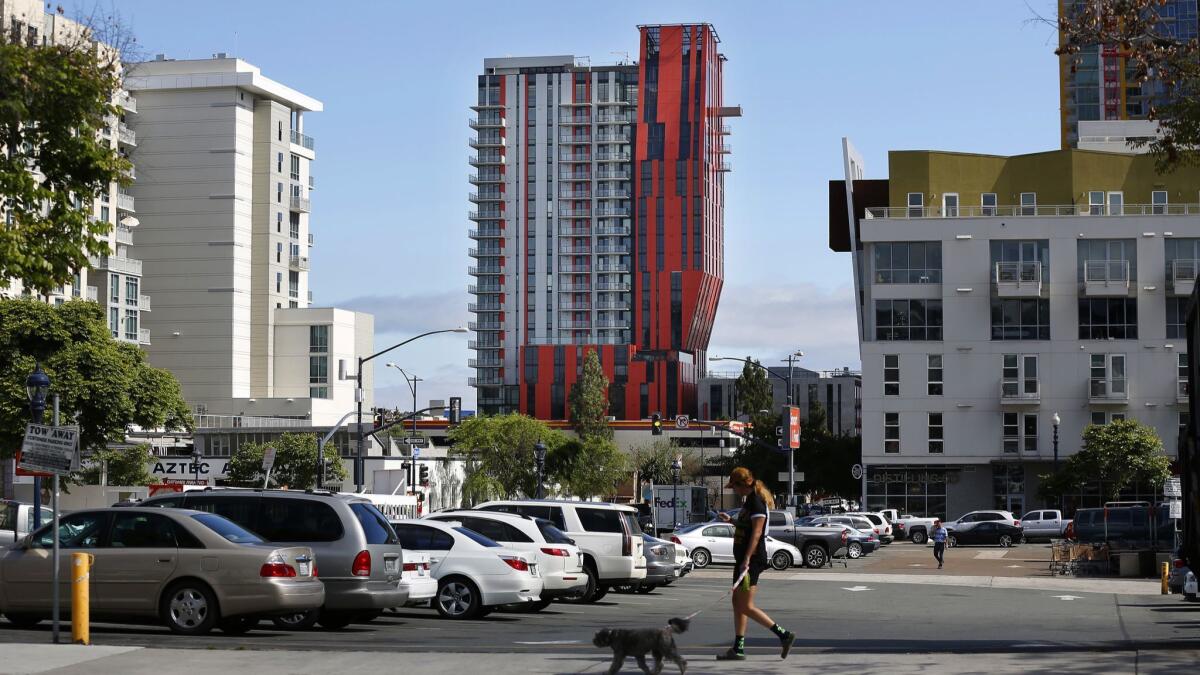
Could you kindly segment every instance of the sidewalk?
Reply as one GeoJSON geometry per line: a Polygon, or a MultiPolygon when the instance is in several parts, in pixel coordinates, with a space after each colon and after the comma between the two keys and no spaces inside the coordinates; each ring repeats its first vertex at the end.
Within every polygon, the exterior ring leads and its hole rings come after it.
{"type": "MultiPolygon", "coordinates": [[[[596,648],[563,654],[435,654],[431,653],[175,650],[131,648],[0,644],[0,674],[104,675],[221,674],[286,675],[339,672],[474,673],[486,666],[488,675],[603,673],[610,663],[609,654],[596,648]]],[[[1172,673],[1193,672],[1200,651],[1165,651],[984,654],[972,654],[968,663],[958,654],[795,654],[785,662],[773,657],[755,656],[742,663],[716,663],[711,655],[687,654],[689,673],[777,674],[803,672],[862,674],[975,673],[1172,673]]],[[[629,658],[621,672],[640,673],[634,661],[629,658]]],[[[663,673],[677,673],[673,665],[665,665],[663,673]]]]}

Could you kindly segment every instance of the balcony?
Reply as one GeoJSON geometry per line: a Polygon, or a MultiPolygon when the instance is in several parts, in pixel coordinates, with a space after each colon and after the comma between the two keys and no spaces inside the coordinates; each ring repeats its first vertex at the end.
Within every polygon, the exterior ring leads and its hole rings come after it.
{"type": "Polygon", "coordinates": [[[574,186],[571,187],[561,186],[558,195],[560,199],[573,200],[590,200],[592,196],[590,190],[584,185],[582,190],[574,186]]]}
{"type": "Polygon", "coordinates": [[[142,276],[142,261],[128,258],[113,256],[101,256],[89,258],[90,267],[95,269],[136,276],[142,276]]]}
{"type": "Polygon", "coordinates": [[[505,235],[503,229],[499,228],[483,227],[485,228],[472,229],[468,230],[468,236],[472,239],[501,238],[505,235]]]}
{"type": "Polygon", "coordinates": [[[1000,401],[1002,405],[1007,406],[1036,405],[1040,404],[1040,380],[1036,378],[1018,378],[1014,379],[1002,379],[1001,384],[1000,401]]]}
{"type": "Polygon", "coordinates": [[[718,125],[717,130],[720,135],[731,135],[731,129],[729,125],[721,124],[723,125],[718,125]]]}
{"type": "Polygon", "coordinates": [[[290,256],[289,261],[289,269],[295,271],[309,271],[309,258],[306,256],[290,256]]]}
{"type": "Polygon", "coordinates": [[[499,209],[485,209],[478,211],[468,211],[468,219],[473,220],[481,220],[504,219],[504,211],[499,209]]]}
{"type": "Polygon", "coordinates": [[[732,153],[732,145],[728,143],[723,143],[718,146],[717,151],[720,154],[728,154],[732,153]]]}
{"type": "Polygon", "coordinates": [[[625,282],[605,281],[600,281],[597,285],[597,290],[602,291],[630,291],[630,284],[625,282]]]}
{"type": "Polygon", "coordinates": [[[147,312],[151,312],[151,299],[149,295],[142,294],[138,296],[138,308],[140,311],[147,312]]]}
{"type": "Polygon", "coordinates": [[[129,92],[121,90],[116,94],[116,103],[127,112],[133,113],[137,113],[136,100],[129,92]]]}
{"type": "Polygon", "coordinates": [[[304,134],[294,129],[290,130],[290,142],[293,144],[298,145],[310,151],[314,151],[314,141],[312,137],[304,134]]]}
{"type": "Polygon", "coordinates": [[[596,197],[603,199],[627,199],[631,197],[631,192],[629,188],[609,187],[601,187],[597,190],[596,197]]]}
{"type": "Polygon", "coordinates": [[[468,329],[472,331],[496,331],[503,330],[502,322],[498,321],[490,321],[468,322],[468,329]]]}
{"type": "Polygon", "coordinates": [[[585,145],[590,144],[592,140],[589,133],[585,133],[583,134],[563,134],[559,136],[559,145],[585,145]]]}
{"type": "Polygon", "coordinates": [[[86,299],[90,301],[97,302],[99,296],[98,291],[98,287],[94,286],[87,286],[85,290],[86,290],[86,299]]]}
{"type": "Polygon", "coordinates": [[[123,192],[118,192],[116,199],[116,206],[118,210],[134,213],[135,211],[135,200],[133,196],[123,192]]]}
{"type": "Polygon", "coordinates": [[[604,262],[602,261],[596,266],[596,271],[602,273],[625,273],[630,271],[630,267],[628,264],[604,262]]]}
{"type": "Polygon", "coordinates": [[[724,160],[722,160],[715,165],[715,170],[719,172],[730,172],[733,170],[733,166],[731,162],[724,160]]]}
{"type": "Polygon", "coordinates": [[[499,339],[480,339],[478,340],[468,340],[468,349],[474,350],[489,349],[497,349],[503,347],[499,339]]]}
{"type": "Polygon", "coordinates": [[[1188,259],[1177,259],[1170,262],[1170,269],[1171,287],[1173,294],[1183,296],[1191,296],[1195,287],[1197,272],[1200,267],[1200,260],[1188,259]]]}
{"type": "Polygon", "coordinates": [[[496,357],[486,357],[484,358],[472,358],[468,359],[468,367],[475,368],[502,368],[504,365],[502,360],[496,357]]]}
{"type": "Polygon", "coordinates": [[[616,133],[606,133],[602,132],[597,135],[596,139],[597,143],[606,144],[626,144],[631,142],[630,134],[616,133]]]}
{"type": "Polygon", "coordinates": [[[497,148],[506,146],[506,138],[501,136],[502,137],[489,137],[468,139],[469,146],[476,149],[483,148],[497,148]]]}
{"type": "Polygon", "coordinates": [[[302,197],[298,195],[290,195],[290,210],[300,212],[306,213],[310,212],[310,199],[302,197]]]}
{"type": "Polygon", "coordinates": [[[497,386],[503,384],[503,378],[497,374],[493,375],[481,375],[468,378],[468,385],[473,387],[478,386],[497,386]]]}
{"type": "Polygon", "coordinates": [[[627,245],[600,244],[595,251],[599,254],[609,255],[620,254],[631,254],[631,248],[627,245]]]}
{"type": "Polygon", "coordinates": [[[1128,405],[1129,398],[1128,383],[1125,378],[1088,378],[1088,400],[1091,405],[1128,405]]]}
{"type": "Polygon", "coordinates": [[[564,168],[559,173],[559,179],[563,181],[574,182],[590,182],[592,177],[589,166],[576,166],[569,170],[564,168]]]}
{"type": "Polygon", "coordinates": [[[469,126],[473,129],[488,128],[496,128],[504,126],[504,121],[503,117],[497,116],[484,116],[477,118],[470,118],[468,122],[469,126]]]}
{"type": "Polygon", "coordinates": [[[588,301],[578,301],[562,300],[559,305],[559,310],[584,311],[590,311],[592,307],[591,303],[588,301]]]}
{"type": "Polygon", "coordinates": [[[620,319],[602,318],[597,320],[596,325],[597,328],[606,329],[627,329],[631,327],[629,319],[620,319]]]}
{"type": "Polygon", "coordinates": [[[469,193],[469,201],[475,203],[486,202],[505,201],[505,193],[498,191],[487,191],[479,193],[469,193]]]}
{"type": "Polygon", "coordinates": [[[631,180],[632,176],[632,172],[629,167],[603,166],[598,169],[596,178],[599,180],[631,180]]]}
{"type": "Polygon", "coordinates": [[[589,255],[593,252],[590,246],[582,246],[574,245],[569,241],[561,241],[559,248],[559,253],[567,255],[589,255]]]}
{"type": "Polygon", "coordinates": [[[123,123],[118,125],[118,141],[122,144],[130,146],[136,146],[136,132],[131,129],[123,123]]]}
{"type": "Polygon", "coordinates": [[[601,300],[596,304],[597,309],[603,311],[624,311],[630,309],[630,304],[627,302],[607,300],[601,300]]]}
{"type": "Polygon", "coordinates": [[[1040,297],[1042,288],[1043,272],[1042,262],[996,262],[993,272],[993,280],[999,297],[1040,297]]]}
{"type": "Polygon", "coordinates": [[[592,160],[592,156],[590,153],[582,152],[561,152],[559,155],[559,162],[563,164],[586,163],[590,163],[592,160]]]}
{"type": "Polygon", "coordinates": [[[626,217],[630,215],[631,211],[629,207],[602,206],[597,207],[596,214],[599,217],[626,217]]]}
{"type": "Polygon", "coordinates": [[[571,218],[587,218],[591,216],[591,211],[590,207],[571,208],[567,207],[560,207],[558,214],[560,217],[571,218]]]}
{"type": "Polygon", "coordinates": [[[618,124],[631,123],[635,120],[632,112],[620,112],[602,111],[597,118],[598,123],[603,124],[618,124]]]}
{"type": "Polygon", "coordinates": [[[599,162],[629,162],[632,158],[632,153],[628,152],[607,152],[601,151],[596,154],[596,160],[599,162]]]}
{"type": "Polygon", "coordinates": [[[583,274],[590,273],[592,269],[590,262],[576,264],[568,261],[560,261],[559,270],[560,273],[576,274],[583,274]]]}
{"type": "Polygon", "coordinates": [[[596,234],[599,236],[630,236],[630,228],[626,226],[620,225],[601,224],[596,227],[596,234]]]}
{"type": "Polygon", "coordinates": [[[138,331],[138,343],[142,345],[151,345],[150,330],[145,328],[140,328],[138,331]]]}
{"type": "Polygon", "coordinates": [[[1185,405],[1189,403],[1189,387],[1187,379],[1177,380],[1176,403],[1185,405]]]}
{"type": "Polygon", "coordinates": [[[469,257],[477,258],[484,257],[504,257],[504,249],[497,246],[486,246],[478,248],[473,247],[468,249],[468,253],[469,257]]]}
{"type": "Polygon", "coordinates": [[[1085,261],[1084,272],[1084,289],[1086,295],[1096,297],[1119,297],[1128,295],[1130,286],[1130,263],[1126,260],[1093,260],[1085,261]]]}
{"type": "Polygon", "coordinates": [[[472,166],[481,166],[504,165],[506,161],[505,155],[497,153],[492,154],[482,154],[469,156],[468,161],[472,166]]]}
{"type": "Polygon", "coordinates": [[[563,126],[574,125],[591,125],[591,119],[590,111],[582,110],[578,110],[571,114],[566,114],[560,115],[558,123],[563,126]]]}
{"type": "Polygon", "coordinates": [[[491,171],[487,172],[481,172],[477,174],[469,174],[468,177],[469,182],[476,185],[487,183],[502,183],[504,180],[504,173],[497,171],[491,171]]]}
{"type": "Polygon", "coordinates": [[[126,245],[133,245],[133,237],[132,230],[126,226],[118,225],[114,229],[116,243],[126,245]]]}
{"type": "Polygon", "coordinates": [[[590,329],[592,326],[590,319],[569,319],[563,318],[559,320],[559,328],[564,329],[575,330],[590,329]]]}
{"type": "Polygon", "coordinates": [[[307,236],[307,245],[310,247],[314,246],[314,236],[311,232],[307,236]]]}
{"type": "Polygon", "coordinates": [[[499,303],[468,303],[468,312],[473,313],[486,313],[503,311],[503,306],[499,303]]]}
{"type": "Polygon", "coordinates": [[[583,281],[569,281],[559,284],[559,290],[565,292],[589,292],[592,288],[590,281],[585,280],[583,281]]]}
{"type": "Polygon", "coordinates": [[[503,274],[503,267],[498,265],[482,265],[477,267],[473,266],[468,268],[468,274],[472,276],[499,275],[503,274]]]}

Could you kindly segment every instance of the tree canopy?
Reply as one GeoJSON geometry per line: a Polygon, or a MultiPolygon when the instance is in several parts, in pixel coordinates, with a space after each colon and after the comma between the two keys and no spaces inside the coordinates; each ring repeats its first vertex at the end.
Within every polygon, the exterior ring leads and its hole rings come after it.
{"type": "Polygon", "coordinates": [[[1065,461],[1058,472],[1041,476],[1040,495],[1048,501],[1060,495],[1074,492],[1087,483],[1099,481],[1106,493],[1101,496],[1108,500],[1119,499],[1120,492],[1136,482],[1147,482],[1160,486],[1170,474],[1170,458],[1164,453],[1162,443],[1154,429],[1135,420],[1116,420],[1103,425],[1088,425],[1082,434],[1083,448],[1065,461]]]}
{"type": "MultiPolygon", "coordinates": [[[[263,443],[242,444],[230,459],[228,482],[235,485],[261,487],[265,478],[265,472],[261,469],[266,447],[275,447],[276,453],[270,480],[271,486],[287,486],[294,489],[308,489],[316,486],[320,468],[318,458],[317,435],[310,433],[284,433],[274,440],[263,443]]],[[[327,447],[327,466],[326,481],[332,483],[343,481],[348,477],[343,463],[338,460],[336,449],[327,447]]]]}
{"type": "Polygon", "coordinates": [[[611,440],[593,436],[582,440],[570,439],[559,445],[549,456],[547,467],[551,476],[573,496],[585,499],[593,497],[606,497],[615,494],[619,483],[630,478],[629,459],[611,440]]]}
{"type": "MultiPolygon", "coordinates": [[[[77,300],[55,305],[30,299],[0,300],[0,457],[9,457],[20,447],[26,424],[30,421],[29,401],[24,382],[39,362],[51,381],[51,393],[59,396],[62,425],[79,425],[81,450],[85,453],[103,450],[108,443],[123,443],[128,426],[135,425],[145,429],[191,429],[191,418],[177,382],[169,372],[150,366],[139,347],[113,339],[104,321],[103,310],[97,303],[77,300]]],[[[49,400],[46,421],[50,421],[49,400]]]]}
{"type": "Polygon", "coordinates": [[[492,499],[535,495],[537,482],[534,447],[539,441],[547,447],[548,459],[565,439],[563,435],[550,429],[544,422],[516,413],[503,415],[467,418],[449,433],[454,453],[467,458],[466,475],[462,488],[464,501],[471,504],[492,499]]]}
{"type": "Polygon", "coordinates": [[[773,407],[773,392],[768,377],[768,371],[757,361],[747,356],[747,362],[743,366],[742,372],[735,381],[736,405],[737,411],[752,417],[764,410],[770,411],[773,407]]]}
{"type": "Polygon", "coordinates": [[[101,481],[101,476],[105,475],[105,484],[117,486],[146,486],[158,481],[150,474],[149,465],[153,458],[150,446],[144,444],[119,448],[105,449],[94,453],[89,460],[88,466],[81,471],[78,477],[83,484],[99,485],[101,481]]]}
{"type": "Polygon", "coordinates": [[[601,438],[611,440],[613,433],[606,419],[609,404],[607,392],[609,381],[605,375],[597,352],[594,348],[587,350],[583,364],[581,376],[571,389],[569,400],[571,418],[575,431],[581,439],[601,438]]]}

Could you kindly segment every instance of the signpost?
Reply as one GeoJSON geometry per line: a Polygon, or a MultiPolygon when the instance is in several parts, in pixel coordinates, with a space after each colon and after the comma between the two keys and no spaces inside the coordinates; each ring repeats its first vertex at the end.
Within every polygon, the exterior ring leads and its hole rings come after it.
{"type": "Polygon", "coordinates": [[[794,468],[794,458],[795,452],[800,446],[801,424],[800,407],[792,405],[784,405],[783,416],[786,433],[782,440],[788,459],[789,486],[788,493],[788,508],[796,506],[794,468]]]}
{"type": "Polygon", "coordinates": [[[687,429],[690,421],[689,416],[684,414],[676,415],[675,424],[677,429],[687,429]]]}
{"type": "Polygon", "coordinates": [[[851,469],[851,474],[853,479],[858,480],[862,479],[863,473],[863,468],[861,464],[854,464],[851,469]]]}
{"type": "Polygon", "coordinates": [[[272,447],[267,447],[264,451],[262,467],[265,472],[264,489],[268,488],[271,473],[276,457],[276,448],[272,447]]]}
{"type": "Polygon", "coordinates": [[[427,446],[427,438],[423,436],[411,436],[409,437],[405,437],[402,442],[415,448],[427,446]]]}

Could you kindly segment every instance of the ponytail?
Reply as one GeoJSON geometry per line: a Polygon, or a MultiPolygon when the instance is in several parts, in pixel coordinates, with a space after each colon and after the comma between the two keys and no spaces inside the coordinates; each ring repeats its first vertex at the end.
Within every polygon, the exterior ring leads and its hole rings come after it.
{"type": "Polygon", "coordinates": [[[754,489],[757,495],[762,499],[765,504],[767,509],[771,510],[775,508],[775,502],[772,493],[767,488],[761,480],[755,480],[754,485],[754,489]]]}

